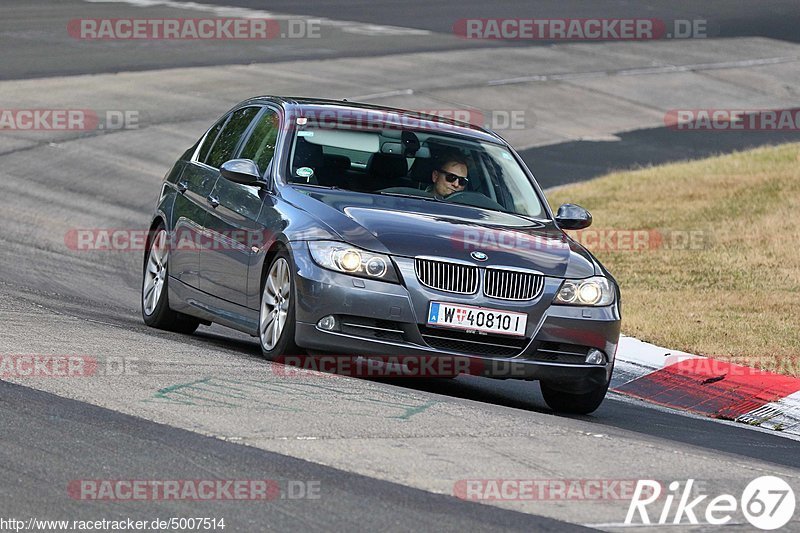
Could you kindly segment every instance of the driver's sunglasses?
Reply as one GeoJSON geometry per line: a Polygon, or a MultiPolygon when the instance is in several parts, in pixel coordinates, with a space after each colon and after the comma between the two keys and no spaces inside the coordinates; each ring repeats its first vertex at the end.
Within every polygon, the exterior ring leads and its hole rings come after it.
{"type": "Polygon", "coordinates": [[[436,170],[443,175],[448,183],[453,183],[459,180],[459,186],[466,187],[470,180],[466,177],[463,177],[440,169],[436,170]]]}

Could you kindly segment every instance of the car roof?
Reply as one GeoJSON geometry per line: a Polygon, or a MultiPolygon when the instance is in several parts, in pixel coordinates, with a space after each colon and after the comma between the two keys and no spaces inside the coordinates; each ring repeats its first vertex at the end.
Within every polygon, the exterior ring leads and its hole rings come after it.
{"type": "Polygon", "coordinates": [[[279,104],[287,113],[300,117],[326,117],[329,112],[335,117],[349,118],[361,123],[379,123],[394,126],[407,126],[422,130],[465,137],[476,140],[508,145],[506,141],[492,131],[469,123],[437,115],[391,107],[340,100],[301,97],[259,96],[247,100],[239,104],[270,103],[279,104]]]}

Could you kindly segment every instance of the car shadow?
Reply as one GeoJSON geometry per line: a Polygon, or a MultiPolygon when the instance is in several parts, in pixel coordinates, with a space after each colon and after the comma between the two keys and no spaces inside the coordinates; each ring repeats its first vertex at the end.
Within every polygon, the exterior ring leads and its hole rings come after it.
{"type": "MultiPolygon", "coordinates": [[[[359,378],[393,387],[424,392],[531,412],[551,415],[555,417],[590,423],[599,436],[613,428],[696,447],[742,456],[800,469],[800,456],[796,453],[798,443],[774,433],[755,430],[734,424],[725,424],[706,418],[688,416],[679,412],[652,406],[643,402],[627,399],[612,391],[598,410],[588,415],[571,415],[557,414],[547,407],[536,382],[519,380],[502,380],[466,375],[461,375],[453,379],[437,378],[422,379],[418,378],[359,378]]],[[[272,365],[281,364],[263,360],[258,342],[248,336],[220,328],[220,332],[203,328],[193,335],[198,345],[212,345],[230,352],[237,352],[248,358],[252,357],[272,365]]],[[[274,372],[274,375],[292,375],[292,373],[274,372]]]]}
{"type": "MultiPolygon", "coordinates": [[[[547,413],[554,413],[546,405],[540,393],[538,383],[533,381],[511,380],[500,380],[462,374],[454,379],[440,378],[424,379],[411,377],[383,378],[358,378],[379,383],[404,388],[519,409],[547,413]]],[[[257,358],[268,364],[282,364],[263,360],[258,342],[254,338],[220,327],[214,326],[210,328],[202,328],[189,337],[199,340],[198,345],[206,346],[210,345],[221,349],[232,350],[257,358]]],[[[591,418],[581,415],[577,418],[591,418]]],[[[283,373],[275,372],[279,375],[292,373],[283,373]]]]}
{"type": "Polygon", "coordinates": [[[374,381],[414,390],[449,396],[456,398],[493,404],[518,409],[546,413],[554,413],[546,405],[540,393],[538,383],[533,381],[513,380],[500,380],[468,375],[461,375],[456,378],[450,379],[441,378],[427,379],[411,378],[369,379],[374,381]]]}

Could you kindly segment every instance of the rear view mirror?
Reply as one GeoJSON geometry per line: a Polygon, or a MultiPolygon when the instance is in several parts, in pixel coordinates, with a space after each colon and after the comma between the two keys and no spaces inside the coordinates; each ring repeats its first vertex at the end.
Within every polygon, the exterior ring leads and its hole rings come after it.
{"type": "Polygon", "coordinates": [[[417,136],[414,132],[410,131],[404,130],[401,135],[401,139],[403,147],[403,152],[405,157],[415,157],[415,156],[421,145],[419,140],[417,136]]]}
{"type": "Polygon", "coordinates": [[[592,222],[592,216],[587,210],[580,206],[575,204],[564,204],[559,207],[556,217],[556,221],[562,229],[573,230],[578,230],[586,228],[590,226],[592,222]]]}
{"type": "Polygon", "coordinates": [[[223,177],[233,182],[245,185],[258,186],[263,184],[257,164],[253,161],[248,159],[234,159],[226,162],[220,167],[220,172],[223,177]]]}
{"type": "Polygon", "coordinates": [[[392,154],[399,155],[403,153],[403,146],[401,143],[389,142],[384,142],[381,147],[381,153],[388,154],[392,154]]]}

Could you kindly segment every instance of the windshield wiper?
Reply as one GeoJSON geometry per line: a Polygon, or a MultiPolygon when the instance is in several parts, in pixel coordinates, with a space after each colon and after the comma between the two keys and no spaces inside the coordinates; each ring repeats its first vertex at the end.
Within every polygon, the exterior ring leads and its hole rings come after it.
{"type": "Polygon", "coordinates": [[[379,194],[383,195],[399,197],[417,199],[429,201],[441,202],[436,197],[422,196],[410,194],[402,193],[391,192],[377,191],[379,194]]]}
{"type": "Polygon", "coordinates": [[[336,190],[341,190],[338,186],[333,185],[329,186],[309,183],[295,182],[289,182],[290,185],[295,185],[299,186],[319,188],[323,189],[336,190]]]}

